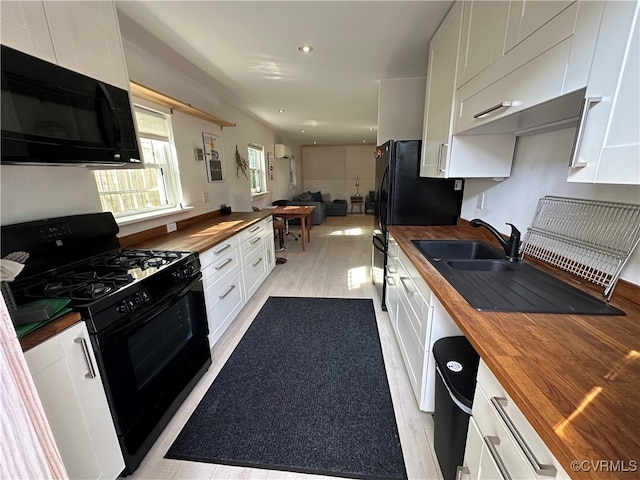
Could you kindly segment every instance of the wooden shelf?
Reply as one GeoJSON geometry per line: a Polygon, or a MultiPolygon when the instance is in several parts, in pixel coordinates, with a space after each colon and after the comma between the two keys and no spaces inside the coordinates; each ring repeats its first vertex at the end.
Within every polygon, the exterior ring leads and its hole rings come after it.
{"type": "Polygon", "coordinates": [[[235,127],[236,124],[217,117],[189,104],[173,98],[136,82],[130,81],[131,94],[138,97],[170,108],[172,112],[177,111],[196,117],[223,127],[235,127]]]}

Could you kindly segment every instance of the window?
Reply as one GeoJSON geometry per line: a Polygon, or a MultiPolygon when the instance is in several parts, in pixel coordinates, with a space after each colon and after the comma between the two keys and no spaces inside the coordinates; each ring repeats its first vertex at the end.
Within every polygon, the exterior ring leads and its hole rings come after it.
{"type": "Polygon", "coordinates": [[[259,145],[249,144],[248,149],[248,159],[250,174],[250,181],[251,193],[255,194],[267,191],[266,190],[266,174],[264,152],[264,147],[259,145]]]}
{"type": "Polygon", "coordinates": [[[117,217],[155,211],[175,207],[181,202],[182,195],[180,187],[179,176],[173,145],[170,119],[168,115],[135,105],[134,110],[145,169],[118,169],[94,171],[103,211],[110,211],[117,217]]]}
{"type": "Polygon", "coordinates": [[[297,184],[296,167],[295,156],[294,158],[293,156],[289,158],[289,183],[290,189],[293,189],[297,184]]]}

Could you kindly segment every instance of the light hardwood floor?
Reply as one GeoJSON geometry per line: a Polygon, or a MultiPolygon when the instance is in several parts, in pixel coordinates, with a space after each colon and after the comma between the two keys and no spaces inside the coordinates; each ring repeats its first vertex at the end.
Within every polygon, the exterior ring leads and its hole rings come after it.
{"type": "MultiPolygon", "coordinates": [[[[285,236],[286,251],[276,252],[276,256],[286,258],[288,262],[275,268],[212,350],[213,365],[198,384],[178,411],[131,478],[139,479],[318,479],[322,476],[165,459],[164,455],[203,396],[268,297],[277,296],[333,297],[348,298],[373,298],[387,373],[406,466],[409,479],[442,480],[433,449],[433,424],[431,415],[419,411],[387,313],[382,311],[370,275],[372,226],[313,226],[307,250],[302,252],[300,242],[285,236]]],[[[363,224],[371,224],[369,218],[363,216],[363,224]]]]}

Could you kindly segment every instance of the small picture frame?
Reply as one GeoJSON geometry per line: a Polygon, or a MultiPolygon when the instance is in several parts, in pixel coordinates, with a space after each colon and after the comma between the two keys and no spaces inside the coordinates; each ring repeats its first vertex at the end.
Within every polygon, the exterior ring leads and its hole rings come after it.
{"type": "Polygon", "coordinates": [[[207,179],[209,183],[220,182],[224,182],[223,167],[223,147],[222,136],[218,134],[203,132],[203,145],[205,165],[206,165],[207,179]]]}

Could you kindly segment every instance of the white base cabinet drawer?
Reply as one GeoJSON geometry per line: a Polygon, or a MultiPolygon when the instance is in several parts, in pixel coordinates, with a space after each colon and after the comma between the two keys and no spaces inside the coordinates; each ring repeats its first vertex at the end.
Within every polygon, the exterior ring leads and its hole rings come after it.
{"type": "Polygon", "coordinates": [[[206,267],[202,268],[203,278],[203,282],[205,290],[214,284],[223,277],[226,273],[239,268],[239,252],[237,248],[225,250],[224,255],[220,256],[213,262],[206,267]]]}
{"type": "Polygon", "coordinates": [[[223,241],[204,252],[200,254],[201,265],[203,270],[213,263],[229,255],[232,250],[240,245],[238,234],[223,241]]]}
{"type": "MultiPolygon", "coordinates": [[[[550,478],[564,480],[570,478],[548,448],[484,362],[481,359],[477,379],[477,386],[473,406],[473,417],[477,426],[481,433],[487,448],[489,443],[493,443],[494,451],[494,463],[504,468],[513,480],[522,479],[538,479],[550,478]],[[535,472],[541,469],[545,471],[545,476],[535,472]]],[[[486,463],[488,469],[491,462],[485,459],[484,451],[481,467],[486,463]]]]}
{"type": "Polygon", "coordinates": [[[209,340],[211,347],[217,342],[235,318],[244,305],[242,293],[242,284],[239,270],[235,269],[227,274],[212,288],[205,291],[205,302],[209,325],[209,340]]]}
{"type": "Polygon", "coordinates": [[[266,274],[266,260],[263,248],[257,250],[246,259],[247,263],[243,270],[245,297],[248,300],[255,292],[265,278],[266,274]]]}

